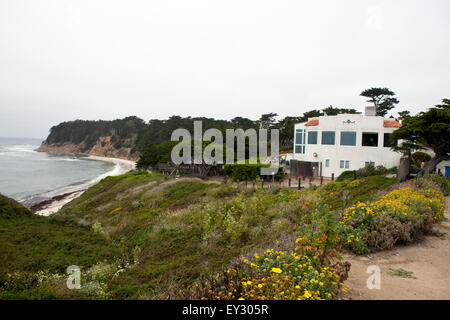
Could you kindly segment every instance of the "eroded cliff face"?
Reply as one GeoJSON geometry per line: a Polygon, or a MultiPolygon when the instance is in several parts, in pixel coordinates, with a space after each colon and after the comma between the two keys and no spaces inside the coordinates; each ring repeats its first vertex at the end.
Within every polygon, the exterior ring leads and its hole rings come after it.
{"type": "Polygon", "coordinates": [[[131,148],[123,147],[116,149],[111,141],[111,136],[107,137],[100,137],[94,146],[88,150],[84,150],[85,146],[84,142],[77,144],[72,143],[68,142],[60,143],[47,143],[45,140],[37,150],[37,151],[46,152],[66,154],[82,154],[80,153],[96,156],[117,158],[135,161],[139,160],[139,155],[135,153],[136,154],[131,154],[131,148]]]}

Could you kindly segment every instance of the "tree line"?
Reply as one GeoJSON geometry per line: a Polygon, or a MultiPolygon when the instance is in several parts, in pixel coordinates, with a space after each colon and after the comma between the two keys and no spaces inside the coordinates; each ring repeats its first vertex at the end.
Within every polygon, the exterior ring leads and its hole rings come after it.
{"type": "MultiPolygon", "coordinates": [[[[96,121],[80,120],[65,122],[51,128],[47,143],[56,143],[71,142],[75,144],[84,143],[84,151],[90,150],[100,137],[110,136],[115,148],[130,147],[132,154],[139,154],[141,158],[139,163],[144,167],[156,163],[169,161],[170,151],[175,143],[170,141],[173,130],[180,128],[186,129],[193,135],[194,121],[201,121],[204,131],[211,128],[215,128],[221,131],[224,136],[226,129],[279,129],[280,145],[280,151],[291,151],[293,147],[294,131],[295,124],[305,122],[310,118],[326,115],[331,116],[339,114],[356,114],[361,113],[352,108],[341,108],[330,106],[322,109],[318,108],[308,111],[299,116],[287,116],[277,121],[278,114],[274,112],[263,114],[256,120],[243,117],[236,117],[230,120],[224,120],[202,117],[189,117],[173,116],[166,120],[154,119],[147,122],[135,116],[109,121],[100,120],[96,121]]],[[[448,159],[450,137],[449,136],[449,99],[443,99],[443,104],[430,109],[415,116],[411,116],[409,111],[400,111],[398,120],[402,120],[403,127],[396,131],[395,138],[406,140],[400,152],[408,152],[425,147],[432,149],[437,155],[426,168],[428,172],[433,169],[438,161],[448,159]]],[[[375,108],[376,116],[386,116],[399,102],[394,92],[387,88],[371,88],[361,92],[360,96],[365,97],[375,108]]]]}

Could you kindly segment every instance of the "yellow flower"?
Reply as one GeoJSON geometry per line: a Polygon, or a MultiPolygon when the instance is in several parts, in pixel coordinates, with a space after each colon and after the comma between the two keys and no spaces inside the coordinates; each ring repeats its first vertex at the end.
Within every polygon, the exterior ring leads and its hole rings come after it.
{"type": "Polygon", "coordinates": [[[312,295],[307,291],[309,290],[305,290],[304,297],[306,298],[310,298],[312,295]]]}
{"type": "Polygon", "coordinates": [[[263,287],[262,284],[258,284],[258,288],[262,288],[263,287]]]}
{"type": "Polygon", "coordinates": [[[120,210],[121,210],[120,206],[119,208],[117,208],[111,211],[110,214],[112,214],[120,210]]]}
{"type": "Polygon", "coordinates": [[[272,268],[271,271],[275,273],[279,273],[277,274],[282,273],[282,270],[279,268],[272,268]]]}

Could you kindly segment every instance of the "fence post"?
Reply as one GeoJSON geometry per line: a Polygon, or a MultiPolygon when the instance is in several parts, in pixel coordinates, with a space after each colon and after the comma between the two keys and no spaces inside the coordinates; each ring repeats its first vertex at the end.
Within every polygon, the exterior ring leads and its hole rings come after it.
{"type": "Polygon", "coordinates": [[[291,185],[291,178],[289,178],[288,182],[288,186],[290,189],[291,185]]]}
{"type": "Polygon", "coordinates": [[[323,183],[323,176],[320,176],[320,185],[324,184],[323,183]]]}
{"type": "Polygon", "coordinates": [[[356,174],[356,170],[353,171],[353,177],[355,181],[357,179],[356,174]]]}
{"type": "Polygon", "coordinates": [[[334,174],[333,172],[331,178],[332,182],[334,182],[334,174]]]}
{"type": "Polygon", "coordinates": [[[301,177],[299,177],[298,180],[298,190],[302,189],[301,188],[301,177]]]}

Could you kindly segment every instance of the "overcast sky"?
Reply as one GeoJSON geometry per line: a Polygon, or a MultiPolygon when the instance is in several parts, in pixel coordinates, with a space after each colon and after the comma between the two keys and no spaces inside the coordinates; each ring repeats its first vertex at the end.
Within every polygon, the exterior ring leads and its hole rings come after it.
{"type": "Polygon", "coordinates": [[[104,0],[0,0],[0,136],[33,137],[45,138],[51,126],[63,121],[79,119],[112,119],[135,115],[147,121],[152,118],[165,119],[172,115],[210,117],[228,119],[239,116],[257,119],[262,113],[275,112],[282,116],[297,116],[308,110],[328,106],[351,107],[362,110],[367,103],[359,95],[362,90],[374,86],[387,87],[395,91],[400,102],[397,111],[408,109],[415,113],[440,102],[441,98],[450,98],[450,0],[396,0],[392,1],[336,0],[284,1],[206,0],[122,1],[104,0]]]}

